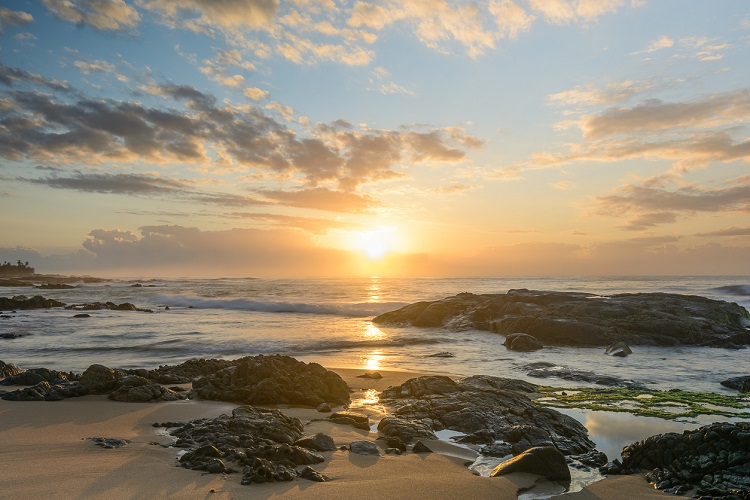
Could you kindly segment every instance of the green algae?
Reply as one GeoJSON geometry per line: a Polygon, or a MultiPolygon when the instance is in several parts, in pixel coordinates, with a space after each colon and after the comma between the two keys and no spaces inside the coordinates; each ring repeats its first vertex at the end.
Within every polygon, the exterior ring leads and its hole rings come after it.
{"type": "Polygon", "coordinates": [[[538,386],[539,395],[536,399],[537,404],[545,407],[586,409],[595,411],[626,412],[634,415],[654,417],[671,420],[693,418],[703,415],[723,416],[731,418],[750,419],[750,400],[745,396],[736,396],[678,390],[662,391],[628,389],[622,388],[578,388],[571,390],[556,387],[538,386]]]}

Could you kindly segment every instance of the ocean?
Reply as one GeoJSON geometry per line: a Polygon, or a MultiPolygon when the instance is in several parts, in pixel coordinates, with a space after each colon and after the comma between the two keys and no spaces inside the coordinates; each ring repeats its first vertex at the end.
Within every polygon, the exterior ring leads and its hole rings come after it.
{"type": "MultiPolygon", "coordinates": [[[[0,334],[11,333],[22,337],[0,340],[0,360],[27,368],[41,367],[81,372],[94,362],[117,368],[151,368],[195,358],[233,358],[261,354],[286,354],[307,362],[314,361],[328,367],[414,371],[447,374],[457,377],[482,374],[522,379],[536,383],[563,387],[586,386],[582,382],[529,378],[523,366],[540,361],[624,378],[657,390],[681,389],[736,395],[718,383],[730,377],[750,374],[750,349],[731,350],[718,348],[632,346],[634,353],[625,359],[606,356],[601,348],[549,347],[530,353],[509,352],[502,344],[504,336],[483,331],[440,328],[378,327],[370,322],[374,316],[420,300],[435,300],[462,292],[502,293],[515,288],[586,292],[603,295],[628,292],[664,292],[699,295],[734,302],[750,309],[750,277],[597,277],[429,278],[407,279],[370,277],[351,279],[266,279],[244,278],[197,279],[125,279],[79,286],[65,290],[36,290],[25,287],[0,289],[1,296],[40,295],[70,304],[112,301],[118,303],[129,302],[154,313],[102,310],[88,312],[90,318],[74,318],[75,311],[59,309],[3,312],[0,322],[0,334]],[[453,357],[433,357],[439,353],[450,353],[453,357]]],[[[589,425],[594,440],[611,440],[601,446],[613,453],[635,436],[646,437],[654,428],[676,430],[697,426],[701,421],[674,422],[640,417],[634,420],[627,414],[600,415],[608,412],[567,411],[589,425]],[[612,440],[612,426],[633,431],[612,440]]]]}

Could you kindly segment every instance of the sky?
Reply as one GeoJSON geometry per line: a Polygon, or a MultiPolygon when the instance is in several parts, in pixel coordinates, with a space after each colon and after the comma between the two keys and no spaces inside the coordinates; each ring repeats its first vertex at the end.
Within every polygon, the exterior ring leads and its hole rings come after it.
{"type": "Polygon", "coordinates": [[[0,5],[0,259],[29,261],[39,272],[80,273],[107,276],[305,276],[750,275],[750,5],[747,1],[625,0],[358,1],[338,0],[14,0],[0,5]]]}

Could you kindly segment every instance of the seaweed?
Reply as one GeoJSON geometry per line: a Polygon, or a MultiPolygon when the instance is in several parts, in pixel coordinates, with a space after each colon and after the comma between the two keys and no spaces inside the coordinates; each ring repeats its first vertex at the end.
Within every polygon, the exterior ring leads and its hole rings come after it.
{"type": "Polygon", "coordinates": [[[672,420],[694,418],[703,415],[711,415],[737,418],[750,419],[750,400],[745,396],[736,396],[678,390],[661,391],[653,390],[641,390],[621,388],[581,388],[571,389],[543,386],[538,386],[539,396],[534,400],[541,406],[556,408],[574,408],[598,411],[625,412],[640,416],[646,416],[672,420]]]}

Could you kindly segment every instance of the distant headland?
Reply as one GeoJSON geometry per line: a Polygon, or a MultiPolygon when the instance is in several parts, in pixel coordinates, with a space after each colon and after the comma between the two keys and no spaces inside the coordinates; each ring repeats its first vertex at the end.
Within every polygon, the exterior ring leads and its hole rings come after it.
{"type": "Polygon", "coordinates": [[[14,264],[5,260],[0,266],[0,287],[24,286],[47,285],[57,285],[77,283],[96,283],[110,281],[106,279],[94,277],[86,275],[82,276],[73,276],[53,274],[37,274],[35,268],[30,266],[28,262],[23,262],[19,260],[14,264]]]}

